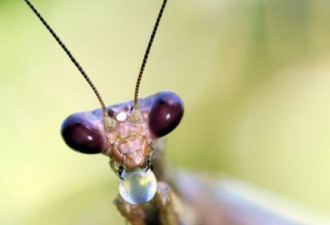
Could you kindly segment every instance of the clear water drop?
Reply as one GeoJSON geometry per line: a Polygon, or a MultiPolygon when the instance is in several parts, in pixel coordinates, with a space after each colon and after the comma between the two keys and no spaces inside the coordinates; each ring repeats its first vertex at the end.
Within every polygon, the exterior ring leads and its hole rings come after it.
{"type": "Polygon", "coordinates": [[[129,172],[125,171],[124,170],[121,176],[124,179],[119,181],[119,192],[123,199],[131,204],[135,205],[139,205],[144,204],[152,200],[157,190],[157,182],[156,178],[154,174],[150,169],[147,171],[139,168],[129,172]]]}

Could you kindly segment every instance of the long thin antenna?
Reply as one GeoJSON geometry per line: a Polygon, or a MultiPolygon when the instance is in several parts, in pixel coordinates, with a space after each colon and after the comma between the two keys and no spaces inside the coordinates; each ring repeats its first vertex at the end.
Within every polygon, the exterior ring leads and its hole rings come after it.
{"type": "Polygon", "coordinates": [[[160,10],[155,24],[149,41],[148,46],[145,53],[142,64],[140,70],[137,80],[136,84],[135,91],[134,101],[135,109],[138,109],[138,97],[139,89],[143,73],[147,62],[151,47],[153,43],[154,38],[156,34],[160,21],[167,2],[167,0],[164,0],[160,10]]]}
{"type": "Polygon", "coordinates": [[[62,48],[76,67],[77,68],[88,83],[94,92],[98,99],[102,107],[104,118],[104,122],[105,130],[109,131],[112,127],[113,126],[113,122],[109,116],[106,109],[104,102],[101,96],[91,80],[84,70],[77,61],[72,54],[64,44],[58,36],[49,25],[29,0],[24,0],[31,9],[40,20],[47,29],[62,48]]]}

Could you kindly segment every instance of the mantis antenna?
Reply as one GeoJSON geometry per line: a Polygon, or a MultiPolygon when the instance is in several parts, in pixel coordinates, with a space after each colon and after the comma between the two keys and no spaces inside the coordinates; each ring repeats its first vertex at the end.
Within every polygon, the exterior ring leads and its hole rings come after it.
{"type": "MultiPolygon", "coordinates": [[[[106,131],[111,131],[115,125],[115,121],[111,118],[108,113],[103,100],[97,89],[89,77],[81,66],[69,50],[58,36],[29,0],[24,0],[31,9],[40,20],[47,29],[62,48],[76,67],[90,86],[94,92],[98,99],[102,107],[104,119],[104,127],[106,131]]],[[[140,85],[145,67],[146,65],[153,42],[159,26],[160,21],[162,17],[167,1],[168,0],[163,0],[163,2],[160,10],[155,24],[151,35],[149,41],[142,63],[139,74],[137,80],[135,89],[134,102],[134,108],[133,117],[138,122],[140,115],[138,111],[138,97],[140,85]]]]}
{"type": "Polygon", "coordinates": [[[134,103],[134,107],[137,111],[138,107],[138,97],[139,89],[143,73],[147,62],[151,47],[153,43],[154,38],[157,32],[158,27],[166,5],[167,1],[168,0],[164,0],[160,10],[155,24],[149,41],[145,54],[143,60],[140,70],[137,80],[135,90],[134,103]]]}
{"type": "Polygon", "coordinates": [[[47,29],[62,48],[76,67],[90,86],[94,92],[100,103],[102,107],[104,119],[104,127],[106,131],[110,131],[113,127],[114,123],[113,119],[111,119],[108,113],[103,100],[97,89],[89,77],[81,66],[69,50],[54,31],[37,10],[32,4],[29,0],[24,0],[31,9],[40,20],[47,29]]]}

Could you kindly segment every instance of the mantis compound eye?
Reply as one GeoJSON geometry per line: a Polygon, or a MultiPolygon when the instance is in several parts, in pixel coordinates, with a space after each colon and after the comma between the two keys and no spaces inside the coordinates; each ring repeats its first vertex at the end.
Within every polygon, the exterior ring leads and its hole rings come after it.
{"type": "Polygon", "coordinates": [[[184,111],[184,107],[181,98],[177,95],[171,92],[161,92],[157,97],[151,108],[149,116],[149,120],[148,125],[151,132],[155,137],[161,137],[166,135],[176,128],[180,122],[182,118],[184,111]]]}
{"type": "Polygon", "coordinates": [[[61,129],[61,133],[64,140],[69,147],[76,151],[87,154],[94,154],[101,153],[106,146],[106,142],[105,138],[102,134],[97,128],[97,127],[80,116],[76,115],[72,115],[65,120],[62,125],[61,129]]]}

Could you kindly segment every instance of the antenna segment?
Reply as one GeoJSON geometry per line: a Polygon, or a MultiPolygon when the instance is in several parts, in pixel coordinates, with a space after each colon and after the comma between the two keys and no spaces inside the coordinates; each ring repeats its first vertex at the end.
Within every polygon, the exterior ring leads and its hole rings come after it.
{"type": "Polygon", "coordinates": [[[98,99],[102,107],[104,118],[104,126],[106,131],[110,131],[111,129],[114,125],[114,121],[110,118],[108,114],[103,100],[101,96],[91,80],[84,70],[72,54],[58,36],[37,10],[32,4],[29,0],[24,0],[34,13],[40,20],[47,29],[62,48],[76,67],[88,83],[94,92],[98,99]]]}
{"type": "Polygon", "coordinates": [[[151,47],[153,43],[155,35],[156,35],[158,27],[166,5],[167,1],[168,0],[163,0],[163,3],[160,10],[155,24],[149,41],[148,46],[145,53],[142,64],[140,70],[137,80],[135,89],[134,104],[135,109],[138,109],[138,97],[139,89],[143,73],[147,62],[151,47]]]}

